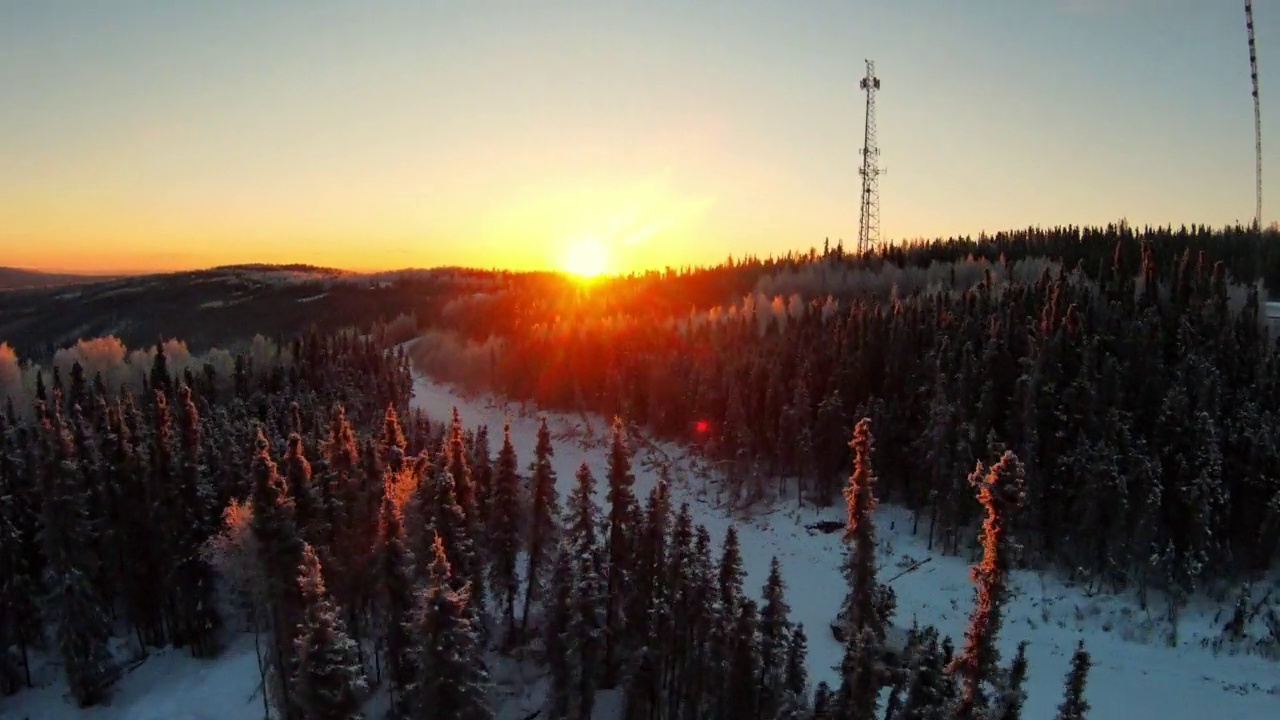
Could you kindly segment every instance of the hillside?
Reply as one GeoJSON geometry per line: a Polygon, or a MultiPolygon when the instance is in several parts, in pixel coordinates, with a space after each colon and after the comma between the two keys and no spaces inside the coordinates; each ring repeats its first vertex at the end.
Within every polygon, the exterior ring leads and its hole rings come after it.
{"type": "Polygon", "coordinates": [[[78,339],[114,335],[133,348],[153,344],[158,337],[181,337],[195,353],[214,347],[241,347],[257,333],[267,337],[293,337],[314,325],[323,331],[352,326],[366,326],[380,319],[391,320],[400,314],[428,313],[442,292],[448,291],[447,274],[438,272],[364,275],[302,265],[288,266],[251,265],[113,279],[90,278],[72,287],[30,288],[8,292],[0,305],[0,337],[24,357],[48,357],[58,348],[74,344],[78,339]]]}
{"type": "Polygon", "coordinates": [[[0,291],[37,288],[46,288],[106,280],[110,276],[102,276],[45,272],[9,267],[0,267],[0,291]]]}

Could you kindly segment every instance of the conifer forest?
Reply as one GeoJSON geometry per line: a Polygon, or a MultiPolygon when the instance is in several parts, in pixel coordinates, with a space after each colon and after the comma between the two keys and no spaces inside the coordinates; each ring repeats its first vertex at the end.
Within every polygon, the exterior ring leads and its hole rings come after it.
{"type": "MultiPolygon", "coordinates": [[[[367,300],[338,327],[322,318],[263,335],[246,307],[241,338],[188,345],[181,325],[141,340],[119,331],[0,345],[0,718],[31,696],[57,687],[51,718],[69,718],[117,703],[130,676],[177,654],[211,666],[248,647],[254,686],[230,694],[242,717],[281,720],[886,720],[1042,718],[1025,707],[1032,678],[1054,690],[1049,718],[1145,716],[1143,699],[1090,694],[1114,641],[1088,631],[1067,635],[1061,662],[1046,671],[1015,605],[1030,593],[1023,578],[1042,577],[1087,599],[1111,598],[1150,626],[1152,652],[1195,646],[1194,664],[1263,657],[1274,680],[1251,697],[1280,714],[1280,357],[1267,303],[1280,289],[1280,232],[1239,227],[1132,228],[1123,222],[1103,227],[1060,227],[900,244],[857,257],[838,244],[799,253],[581,281],[554,274],[447,269],[407,273],[357,291],[367,300]],[[745,568],[761,521],[814,525],[805,542],[838,548],[838,585],[778,553],[749,578],[745,568]],[[905,605],[943,562],[966,565],[960,634],[905,605]],[[513,667],[536,689],[518,713],[504,704],[513,667]],[[882,563],[885,546],[909,541],[925,554],[903,568],[882,563]],[[812,596],[831,597],[836,612],[814,624],[797,617],[812,596]],[[453,392],[449,411],[417,401],[427,385],[453,392]],[[533,452],[517,450],[514,422],[537,424],[533,452]],[[502,420],[491,424],[460,408],[501,402],[502,420]],[[592,438],[563,433],[554,418],[586,419],[592,438]],[[813,649],[838,642],[838,663],[820,667],[813,649]]],[[[0,291],[2,320],[59,290],[0,291]]],[[[312,293],[360,281],[324,276],[312,293]]]]}

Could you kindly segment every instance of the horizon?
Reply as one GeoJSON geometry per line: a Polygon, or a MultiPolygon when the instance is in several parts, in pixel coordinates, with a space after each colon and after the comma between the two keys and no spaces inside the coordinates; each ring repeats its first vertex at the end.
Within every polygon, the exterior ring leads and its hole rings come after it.
{"type": "MultiPolygon", "coordinates": [[[[8,265],[72,274],[137,275],[239,264],[301,262],[362,272],[437,266],[616,274],[717,263],[728,257],[781,255],[790,250],[857,241],[864,58],[874,60],[883,85],[877,99],[884,241],[969,235],[1030,226],[1103,225],[1123,217],[1136,226],[1248,224],[1253,215],[1253,120],[1242,8],[1184,0],[1054,0],[1034,6],[1009,0],[984,0],[961,7],[935,0],[910,9],[870,2],[791,5],[755,0],[731,11],[718,5],[550,2],[536,8],[496,1],[432,8],[394,2],[371,13],[331,2],[293,6],[230,2],[213,7],[0,3],[0,37],[9,61],[0,65],[0,92],[13,110],[0,120],[0,235],[8,265]]],[[[1269,84],[1269,45],[1280,16],[1256,13],[1264,124],[1280,110],[1269,84]]]]}
{"type": "MultiPolygon", "coordinates": [[[[491,266],[449,264],[393,266],[357,269],[286,260],[279,262],[264,262],[246,261],[155,270],[83,271],[0,265],[0,269],[37,274],[74,276],[105,279],[200,272],[261,266],[267,270],[284,270],[294,266],[305,266],[318,271],[329,271],[353,275],[371,275],[404,272],[424,272],[450,270],[475,272],[527,274],[544,273],[574,275],[572,271],[559,267],[537,268],[507,268],[491,266]]],[[[721,266],[729,257],[702,263],[686,263],[598,272],[601,277],[621,277],[668,270],[700,270],[721,266]]],[[[812,251],[821,251],[821,244],[778,249],[759,255],[749,253],[731,256],[735,262],[749,260],[774,261],[792,257],[805,257],[812,251]]],[[[881,242],[881,247],[929,241],[991,237],[999,233],[1020,232],[1040,226],[1023,228],[984,229],[975,233],[881,242]]],[[[1138,226],[1133,229],[1167,230],[1176,231],[1180,228],[1206,227],[1215,232],[1249,227],[1241,223],[1230,223],[1219,227],[1197,223],[1171,223],[1138,226]]],[[[1102,229],[1110,225],[1129,222],[1125,217],[1108,222],[1093,224],[1066,223],[1059,227],[1077,227],[1081,230],[1102,229]]],[[[1280,221],[1272,221],[1262,229],[1264,233],[1280,233],[1280,221]]],[[[832,251],[839,246],[839,242],[829,242],[832,251]]]]}

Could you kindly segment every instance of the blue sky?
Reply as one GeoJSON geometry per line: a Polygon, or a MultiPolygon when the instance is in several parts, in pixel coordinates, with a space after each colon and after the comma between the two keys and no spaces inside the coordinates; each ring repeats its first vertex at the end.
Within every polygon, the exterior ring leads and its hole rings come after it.
{"type": "MultiPolygon", "coordinates": [[[[68,269],[143,270],[247,261],[301,261],[361,268],[454,263],[483,266],[558,267],[568,246],[604,245],[617,269],[720,260],[730,253],[778,253],[856,236],[863,98],[858,89],[864,58],[874,59],[884,86],[878,98],[883,234],[888,238],[948,235],[1040,224],[1105,223],[1126,215],[1132,223],[1248,222],[1253,214],[1253,126],[1242,3],[1193,0],[913,0],[777,2],[298,2],[0,1],[0,240],[6,264],[68,269]]],[[[1277,115],[1279,10],[1263,2],[1256,10],[1266,152],[1277,115]]]]}

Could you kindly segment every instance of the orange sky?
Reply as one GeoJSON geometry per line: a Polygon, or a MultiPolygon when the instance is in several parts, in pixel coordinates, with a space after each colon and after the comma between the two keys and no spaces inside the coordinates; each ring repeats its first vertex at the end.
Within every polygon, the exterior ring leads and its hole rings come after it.
{"type": "MultiPolygon", "coordinates": [[[[1122,3],[924,0],[908,4],[856,0],[605,3],[549,2],[390,3],[373,13],[353,4],[318,0],[308,3],[179,4],[14,3],[0,13],[0,265],[91,272],[167,270],[247,262],[298,262],[360,270],[449,265],[559,270],[578,263],[569,253],[607,256],[610,271],[719,262],[730,254],[778,254],[856,238],[864,99],[857,89],[865,57],[876,59],[883,86],[878,104],[885,239],[945,236],[1042,224],[1248,222],[1254,212],[1252,111],[1239,7],[1189,0],[1133,0],[1122,3]]],[[[1259,37],[1279,31],[1274,13],[1259,19],[1259,37]]],[[[1264,86],[1264,120],[1280,109],[1264,86]]]]}

